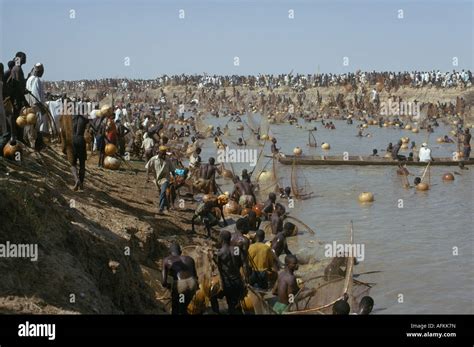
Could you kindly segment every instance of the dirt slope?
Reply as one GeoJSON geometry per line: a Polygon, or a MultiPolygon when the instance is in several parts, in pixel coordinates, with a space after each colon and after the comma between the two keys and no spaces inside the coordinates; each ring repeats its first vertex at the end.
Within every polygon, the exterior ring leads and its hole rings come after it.
{"type": "Polygon", "coordinates": [[[192,237],[189,232],[190,210],[161,217],[156,215],[157,189],[150,183],[146,184],[143,163],[133,164],[140,171],[136,174],[131,170],[111,171],[95,169],[97,158],[93,157],[88,160],[85,191],[79,193],[71,191],[72,179],[68,165],[63,156],[56,150],[48,149],[40,155],[26,152],[21,166],[0,157],[0,242],[38,244],[39,254],[37,263],[23,258],[0,258],[0,313],[163,313],[164,303],[158,299],[169,296],[157,281],[150,279],[150,271],[157,277],[161,259],[173,239],[184,245],[203,242],[199,236],[192,237]]]}

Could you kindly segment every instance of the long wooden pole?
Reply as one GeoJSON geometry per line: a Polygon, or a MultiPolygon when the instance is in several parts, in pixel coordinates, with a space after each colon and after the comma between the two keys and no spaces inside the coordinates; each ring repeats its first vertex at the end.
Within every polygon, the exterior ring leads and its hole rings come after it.
{"type": "Polygon", "coordinates": [[[431,162],[429,162],[425,169],[421,179],[421,182],[423,182],[425,176],[430,166],[431,162]]]}

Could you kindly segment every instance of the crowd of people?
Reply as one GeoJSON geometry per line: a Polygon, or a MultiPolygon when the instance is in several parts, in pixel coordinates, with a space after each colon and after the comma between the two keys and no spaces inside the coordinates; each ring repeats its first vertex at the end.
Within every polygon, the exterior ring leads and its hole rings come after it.
{"type": "MultiPolygon", "coordinates": [[[[298,266],[298,259],[289,249],[287,239],[296,235],[296,226],[286,220],[288,214],[275,193],[270,193],[264,203],[258,202],[258,184],[247,170],[243,170],[240,176],[226,168],[212,157],[202,159],[202,139],[213,137],[215,145],[219,150],[228,146],[223,139],[228,130],[228,124],[223,128],[204,127],[201,123],[201,114],[229,117],[229,122],[244,123],[240,117],[249,110],[259,110],[273,122],[280,121],[298,125],[299,118],[309,121],[320,118],[327,129],[337,130],[332,121],[324,122],[324,116],[317,111],[311,116],[303,115],[304,92],[292,97],[272,94],[255,96],[250,100],[234,88],[230,96],[218,88],[224,86],[262,87],[271,90],[285,85],[300,90],[316,87],[341,86],[373,86],[380,82],[384,86],[431,86],[439,88],[464,87],[472,85],[473,77],[470,71],[442,73],[438,71],[393,73],[360,72],[344,74],[229,76],[188,75],[164,76],[151,80],[109,79],[90,81],[78,81],[44,82],[45,67],[40,63],[35,64],[26,78],[22,68],[27,62],[26,53],[18,52],[6,70],[0,65],[2,79],[0,125],[2,135],[7,134],[2,145],[23,142],[36,151],[42,151],[59,132],[63,152],[69,162],[74,183],[73,190],[84,190],[88,152],[97,156],[97,168],[115,169],[130,156],[145,161],[146,179],[152,177],[159,193],[158,214],[165,214],[174,208],[176,199],[184,188],[194,199],[197,193],[202,195],[191,220],[192,233],[199,222],[205,229],[207,238],[212,238],[212,229],[218,229],[221,246],[214,255],[221,279],[221,290],[210,298],[214,312],[219,312],[218,299],[226,297],[229,314],[239,313],[249,285],[262,290],[271,290],[275,295],[274,312],[284,313],[300,289],[294,273],[298,266]],[[134,95],[150,89],[160,89],[160,97],[145,101],[135,99],[134,95]],[[57,106],[69,101],[78,109],[87,111],[68,114],[58,112],[57,106]],[[218,176],[232,180],[233,188],[231,192],[223,192],[216,180],[218,176]],[[185,85],[184,96],[163,90],[168,85],[185,85]],[[69,97],[64,91],[73,91],[78,95],[88,90],[97,90],[95,97],[69,97]],[[259,226],[267,220],[272,236],[266,243],[265,233],[259,226]],[[112,100],[113,104],[98,104],[109,93],[122,96],[112,100]],[[231,229],[227,214],[239,215],[231,229]],[[32,121],[22,124],[22,118],[31,116],[32,121]],[[279,260],[282,254],[286,255],[284,263],[279,260]],[[283,114],[279,119],[273,115],[283,114]]],[[[198,275],[193,258],[182,255],[179,244],[173,244],[169,256],[163,260],[163,286],[172,288],[172,313],[186,314],[191,300],[199,289],[198,275]],[[167,281],[170,275],[174,279],[171,284],[167,281]]],[[[365,95],[355,95],[353,104],[358,107],[364,123],[370,117],[374,118],[379,100],[375,97],[367,101],[371,106],[370,113],[366,112],[365,95]]],[[[253,137],[258,143],[265,135],[262,130],[249,127],[253,135],[247,139],[241,137],[233,144],[243,148],[253,137]]],[[[423,143],[421,147],[415,160],[427,162],[433,159],[427,144],[423,143]]],[[[338,301],[334,308],[336,314],[349,314],[347,298],[338,301]]],[[[394,160],[408,160],[399,155],[402,142],[386,149],[394,160]]],[[[361,314],[369,314],[374,302],[369,296],[360,302],[361,314]]],[[[465,128],[463,139],[465,158],[470,156],[470,130],[465,128]]],[[[277,138],[271,137],[271,153],[276,157],[280,155],[277,138]]],[[[290,187],[280,188],[280,199],[290,199],[292,192],[290,187]]],[[[335,105],[341,105],[345,102],[339,94],[334,101],[335,105]]],[[[347,112],[345,118],[350,125],[355,118],[347,112]]],[[[329,265],[340,274],[342,265],[329,265]]],[[[322,97],[318,94],[317,104],[321,105],[322,97]]],[[[363,137],[362,126],[357,136],[363,137]]],[[[379,121],[380,127],[385,120],[382,116],[379,121]]]]}
{"type": "Polygon", "coordinates": [[[211,75],[165,75],[149,80],[124,78],[71,81],[63,81],[47,82],[47,89],[53,92],[58,92],[66,90],[82,91],[95,89],[101,91],[111,91],[129,93],[134,93],[149,89],[157,89],[172,86],[215,87],[244,86],[254,88],[262,88],[273,89],[285,86],[301,89],[320,87],[340,86],[351,85],[355,87],[361,85],[374,85],[379,82],[391,87],[402,86],[421,87],[430,86],[440,88],[469,87],[473,84],[474,78],[471,70],[463,70],[459,71],[441,72],[441,70],[401,72],[361,72],[337,74],[329,73],[307,74],[292,74],[245,76],[233,75],[229,76],[211,75]]]}

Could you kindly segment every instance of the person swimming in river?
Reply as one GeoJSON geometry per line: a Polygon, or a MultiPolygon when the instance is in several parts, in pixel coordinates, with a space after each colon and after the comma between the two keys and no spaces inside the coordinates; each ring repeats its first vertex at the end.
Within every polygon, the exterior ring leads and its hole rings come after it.
{"type": "Polygon", "coordinates": [[[235,145],[240,146],[246,146],[247,144],[245,140],[244,140],[240,137],[239,139],[238,137],[238,142],[234,142],[235,145]]]}
{"type": "Polygon", "coordinates": [[[219,126],[216,129],[216,130],[213,135],[215,137],[219,137],[225,134],[221,131],[221,130],[219,126]]]}
{"type": "Polygon", "coordinates": [[[285,189],[281,188],[279,189],[280,193],[280,198],[292,199],[291,192],[291,188],[287,186],[287,187],[283,188],[285,189]]]}
{"type": "Polygon", "coordinates": [[[350,311],[350,305],[348,304],[346,299],[341,299],[337,301],[336,301],[334,305],[333,304],[332,313],[334,315],[349,315],[350,311]]]}
{"type": "Polygon", "coordinates": [[[448,135],[445,135],[443,139],[443,142],[446,143],[454,143],[454,140],[448,137],[448,135]]]}
{"type": "Polygon", "coordinates": [[[364,296],[361,300],[359,304],[359,310],[357,314],[358,315],[368,315],[372,312],[374,304],[374,301],[372,297],[368,296],[364,296]]]}
{"type": "Polygon", "coordinates": [[[332,121],[330,122],[325,124],[325,128],[333,130],[336,129],[336,128],[332,121]]]}

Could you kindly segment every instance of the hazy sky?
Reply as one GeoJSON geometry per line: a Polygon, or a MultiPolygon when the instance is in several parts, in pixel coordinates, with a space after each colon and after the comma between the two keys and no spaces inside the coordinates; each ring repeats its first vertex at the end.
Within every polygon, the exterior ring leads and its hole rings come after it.
{"type": "Polygon", "coordinates": [[[473,46],[474,17],[472,1],[447,0],[443,1],[388,1],[340,1],[256,0],[252,1],[166,0],[116,0],[0,0],[0,60],[5,64],[20,50],[26,52],[28,60],[24,69],[27,73],[35,62],[42,62],[45,66],[45,80],[90,79],[108,77],[153,78],[162,74],[198,73],[235,74],[283,73],[292,71],[303,73],[326,72],[338,73],[358,70],[413,70],[440,69],[444,71],[453,69],[453,57],[457,57],[459,65],[456,69],[473,69],[473,46]],[[180,9],[184,10],[185,19],[179,19],[180,9]],[[239,66],[234,66],[234,57],[239,57],[239,66]],[[344,56],[349,58],[348,66],[343,65],[344,56]],[[294,10],[294,19],[289,18],[290,10],[294,10]],[[399,19],[399,10],[403,10],[403,19],[399,19]]]}

